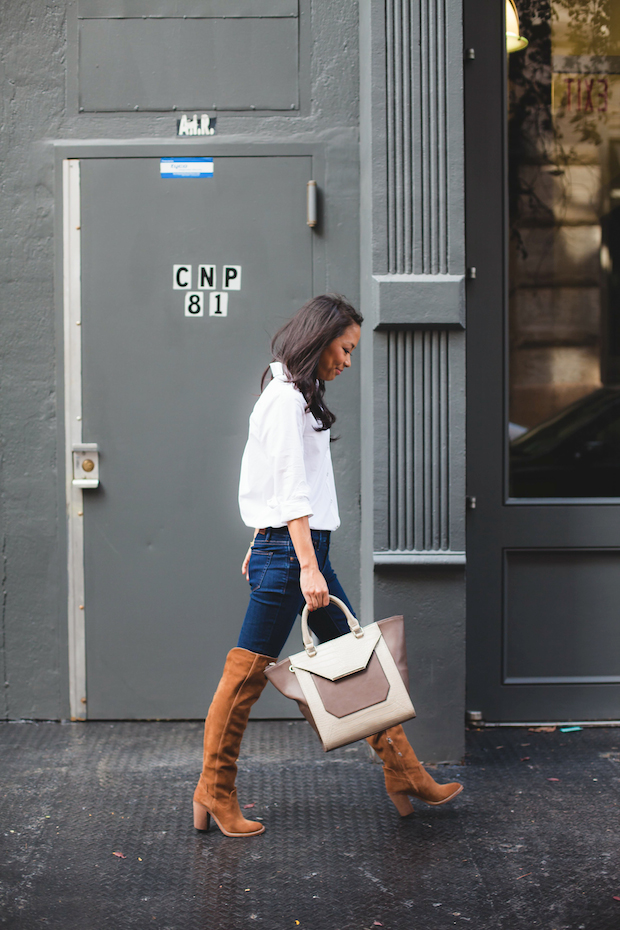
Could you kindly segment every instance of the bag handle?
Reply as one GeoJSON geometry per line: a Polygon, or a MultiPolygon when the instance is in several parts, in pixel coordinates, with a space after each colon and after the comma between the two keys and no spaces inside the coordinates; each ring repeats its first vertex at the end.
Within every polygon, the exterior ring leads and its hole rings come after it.
{"type": "MultiPolygon", "coordinates": [[[[344,614],[350,629],[358,639],[364,636],[363,630],[345,603],[330,593],[329,598],[330,602],[335,603],[341,610],[344,614]]],[[[314,657],[317,653],[308,626],[308,616],[309,612],[308,605],[305,603],[301,618],[301,622],[302,636],[305,650],[309,657],[314,657]]]]}

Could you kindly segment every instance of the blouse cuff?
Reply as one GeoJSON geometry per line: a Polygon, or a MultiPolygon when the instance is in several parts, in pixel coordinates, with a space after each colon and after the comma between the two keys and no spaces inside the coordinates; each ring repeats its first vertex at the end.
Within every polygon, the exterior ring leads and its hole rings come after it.
{"type": "Polygon", "coordinates": [[[289,503],[281,508],[280,516],[283,523],[287,523],[292,520],[307,516],[309,517],[313,515],[313,511],[308,501],[306,501],[295,503],[289,503]]]}

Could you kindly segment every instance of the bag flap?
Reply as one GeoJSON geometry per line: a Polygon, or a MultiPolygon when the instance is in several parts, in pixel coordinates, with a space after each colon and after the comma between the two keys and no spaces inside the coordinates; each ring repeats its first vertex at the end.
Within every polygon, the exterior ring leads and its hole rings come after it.
{"type": "Polygon", "coordinates": [[[364,633],[363,637],[358,638],[351,632],[319,645],[315,656],[309,657],[305,650],[290,657],[290,664],[295,668],[299,668],[333,681],[340,679],[366,668],[382,634],[377,624],[373,623],[362,628],[364,633]]]}

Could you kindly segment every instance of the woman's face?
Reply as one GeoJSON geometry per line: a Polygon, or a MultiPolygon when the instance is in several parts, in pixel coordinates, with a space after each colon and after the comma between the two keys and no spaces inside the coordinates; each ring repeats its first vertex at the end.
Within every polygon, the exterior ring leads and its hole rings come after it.
{"type": "Polygon", "coordinates": [[[343,370],[351,365],[351,354],[360,339],[361,329],[358,324],[353,323],[339,336],[330,343],[321,354],[317,368],[317,377],[324,381],[334,380],[343,370]]]}

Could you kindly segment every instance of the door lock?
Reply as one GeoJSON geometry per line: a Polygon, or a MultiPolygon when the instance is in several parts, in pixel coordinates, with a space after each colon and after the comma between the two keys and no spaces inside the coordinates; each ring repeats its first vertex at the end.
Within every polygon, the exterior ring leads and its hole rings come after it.
{"type": "Polygon", "coordinates": [[[98,447],[96,443],[85,443],[83,444],[76,444],[72,446],[73,460],[73,477],[72,482],[73,486],[84,488],[95,488],[99,486],[99,470],[98,447]]]}

